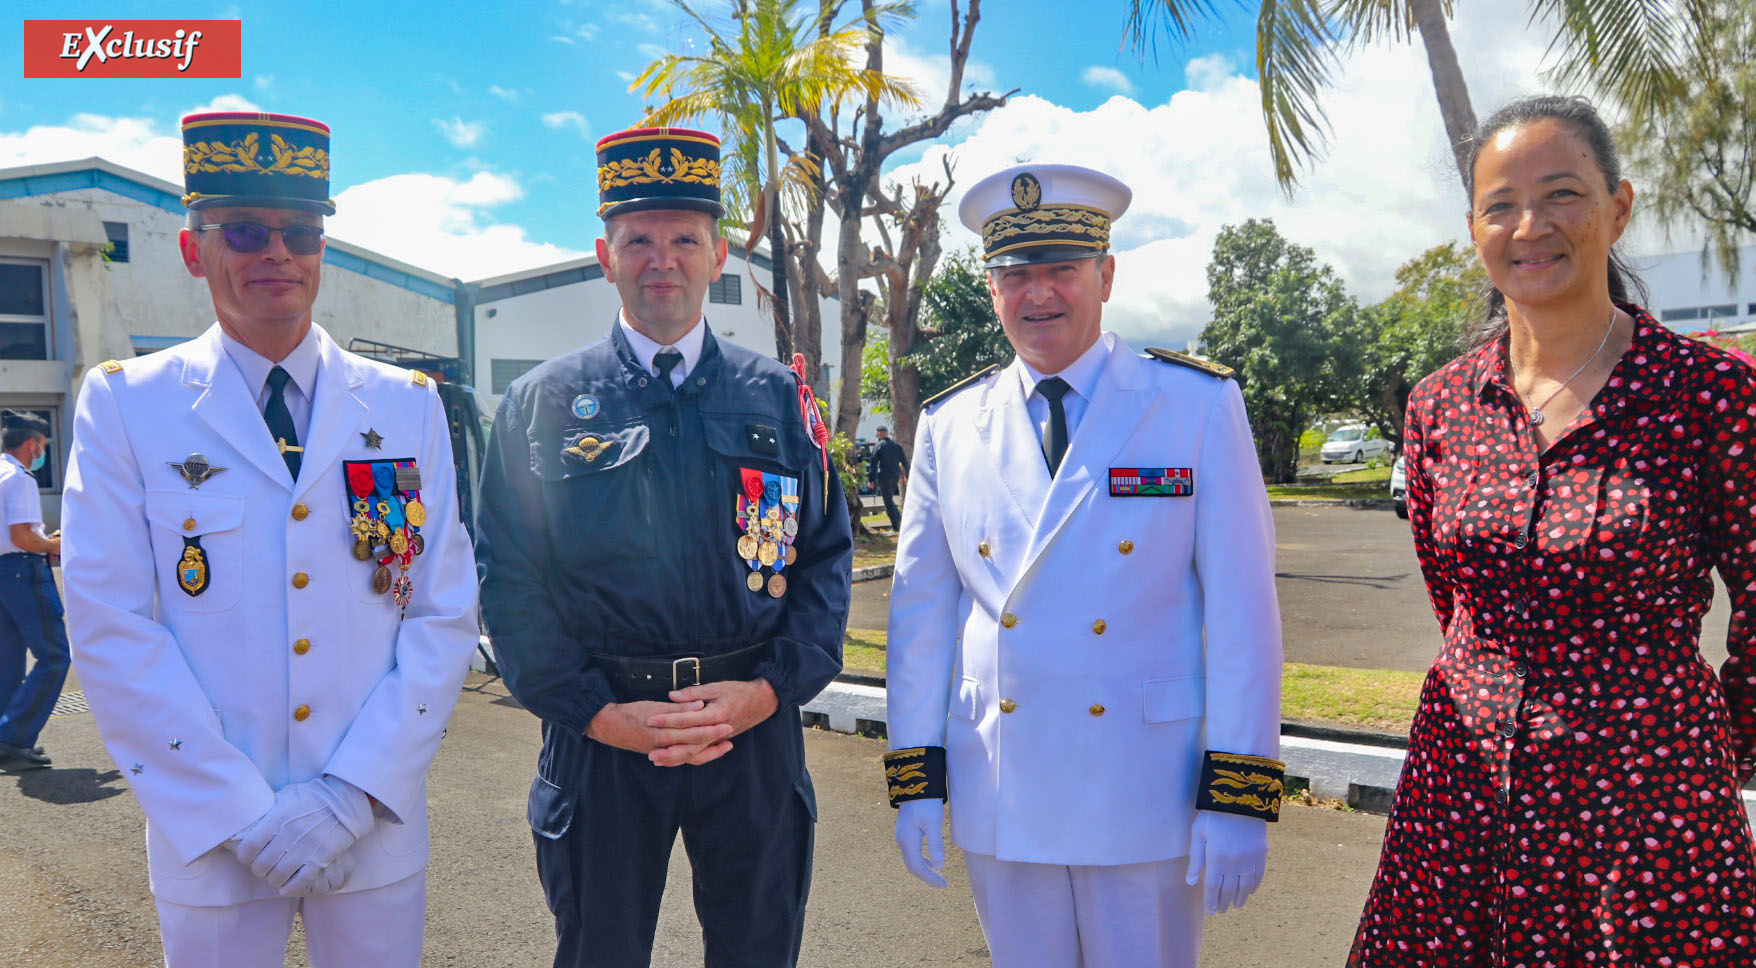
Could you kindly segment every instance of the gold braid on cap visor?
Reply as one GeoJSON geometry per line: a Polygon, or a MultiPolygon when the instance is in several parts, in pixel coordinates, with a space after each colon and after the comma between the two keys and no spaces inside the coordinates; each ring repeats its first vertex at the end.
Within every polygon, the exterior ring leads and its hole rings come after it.
{"type": "Polygon", "coordinates": [[[1019,249],[1044,246],[1074,246],[1101,250],[1108,247],[1111,219],[1107,213],[1094,208],[1064,205],[1060,206],[1045,206],[1029,211],[1014,209],[993,216],[983,224],[984,260],[1019,249]]]}

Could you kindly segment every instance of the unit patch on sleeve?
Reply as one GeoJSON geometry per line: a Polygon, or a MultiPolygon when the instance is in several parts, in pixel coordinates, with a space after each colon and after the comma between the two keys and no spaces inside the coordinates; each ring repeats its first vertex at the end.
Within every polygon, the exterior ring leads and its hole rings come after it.
{"type": "Polygon", "coordinates": [[[1111,467],[1109,471],[1110,493],[1112,497],[1188,497],[1194,494],[1193,468],[1111,467]]]}

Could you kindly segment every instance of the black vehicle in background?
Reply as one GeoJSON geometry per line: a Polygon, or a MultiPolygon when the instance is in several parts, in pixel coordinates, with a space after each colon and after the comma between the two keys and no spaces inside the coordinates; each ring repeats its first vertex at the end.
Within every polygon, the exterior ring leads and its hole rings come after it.
{"type": "Polygon", "coordinates": [[[876,441],[857,439],[854,446],[854,457],[863,474],[857,492],[862,497],[878,495],[875,468],[872,463],[872,457],[876,447],[876,441]]]}

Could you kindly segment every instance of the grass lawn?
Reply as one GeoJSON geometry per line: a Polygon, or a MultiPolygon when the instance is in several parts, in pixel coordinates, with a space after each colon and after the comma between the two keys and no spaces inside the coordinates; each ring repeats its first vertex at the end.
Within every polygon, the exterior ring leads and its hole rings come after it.
{"type": "Polygon", "coordinates": [[[861,568],[884,564],[893,564],[895,559],[896,539],[893,535],[886,534],[870,534],[855,539],[853,568],[861,568]]]}
{"type": "Polygon", "coordinates": [[[1328,500],[1389,500],[1388,486],[1381,482],[1366,483],[1301,485],[1272,485],[1267,488],[1268,496],[1272,499],[1328,500]]]}
{"type": "Polygon", "coordinates": [[[1330,484],[1345,484],[1378,482],[1387,485],[1393,469],[1389,463],[1378,467],[1369,467],[1364,469],[1339,473],[1332,476],[1329,481],[1330,484]]]}
{"type": "MultiPolygon", "coordinates": [[[[1406,731],[1414,713],[1424,673],[1395,670],[1371,670],[1287,663],[1283,672],[1283,719],[1396,733],[1406,731]]],[[[844,644],[844,664],[846,671],[881,676],[885,670],[886,631],[849,628],[844,644]]]]}

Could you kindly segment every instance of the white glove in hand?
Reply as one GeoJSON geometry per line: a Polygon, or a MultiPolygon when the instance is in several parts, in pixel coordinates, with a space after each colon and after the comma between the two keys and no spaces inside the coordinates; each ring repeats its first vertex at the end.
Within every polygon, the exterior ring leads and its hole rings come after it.
{"type": "Polygon", "coordinates": [[[1236,906],[1240,908],[1259,886],[1264,876],[1268,846],[1267,821],[1255,818],[1200,809],[1192,827],[1187,884],[1193,886],[1201,882],[1205,873],[1204,895],[1206,914],[1215,915],[1236,906]]]}
{"type": "Polygon", "coordinates": [[[372,829],[373,821],[370,801],[362,791],[341,779],[326,775],[307,782],[294,784],[277,791],[271,810],[236,837],[235,853],[240,860],[284,895],[307,894],[340,888],[354,865],[347,853],[356,841],[372,829]]]}
{"type": "Polygon", "coordinates": [[[945,888],[948,883],[940,873],[945,859],[945,849],[942,831],[946,802],[939,799],[918,799],[898,804],[895,837],[905,866],[912,875],[932,887],[945,888]],[[923,857],[923,839],[927,855],[923,857]]]}

